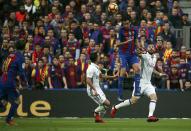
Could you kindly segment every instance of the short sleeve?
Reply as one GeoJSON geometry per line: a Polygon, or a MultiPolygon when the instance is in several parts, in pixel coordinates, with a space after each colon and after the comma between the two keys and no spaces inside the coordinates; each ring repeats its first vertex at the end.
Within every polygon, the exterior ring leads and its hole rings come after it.
{"type": "Polygon", "coordinates": [[[89,69],[88,67],[86,74],[87,78],[92,78],[94,73],[93,69],[90,67],[89,69]]]}
{"type": "Polygon", "coordinates": [[[142,59],[146,60],[147,58],[147,53],[143,54],[141,54],[142,58],[142,59]]]}

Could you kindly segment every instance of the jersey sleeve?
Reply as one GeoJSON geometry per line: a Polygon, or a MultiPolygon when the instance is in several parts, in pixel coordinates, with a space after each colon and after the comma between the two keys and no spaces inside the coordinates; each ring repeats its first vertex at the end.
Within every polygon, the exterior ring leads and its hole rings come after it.
{"type": "Polygon", "coordinates": [[[143,54],[141,54],[141,56],[143,60],[147,60],[147,53],[143,54]]]}
{"type": "Polygon", "coordinates": [[[87,69],[86,75],[88,78],[92,78],[94,73],[93,69],[90,67],[87,69]]]}
{"type": "Polygon", "coordinates": [[[157,60],[157,56],[155,54],[154,56],[154,60],[153,61],[155,64],[156,65],[157,60]]]}

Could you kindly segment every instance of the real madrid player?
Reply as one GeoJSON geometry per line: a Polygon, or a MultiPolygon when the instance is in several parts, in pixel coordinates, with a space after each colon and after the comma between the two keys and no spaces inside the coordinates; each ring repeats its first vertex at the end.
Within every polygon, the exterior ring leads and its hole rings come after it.
{"type": "MultiPolygon", "coordinates": [[[[159,120],[157,117],[153,116],[153,114],[155,110],[157,100],[157,96],[155,91],[155,87],[151,84],[151,77],[153,72],[161,76],[166,75],[161,73],[160,73],[155,70],[154,69],[157,59],[157,58],[154,52],[155,52],[155,48],[153,44],[149,43],[148,47],[147,48],[147,52],[145,53],[140,53],[139,55],[141,58],[141,78],[140,80],[141,94],[148,96],[150,98],[149,111],[148,117],[147,121],[150,122],[155,122],[159,120]]],[[[132,98],[125,100],[125,101],[118,104],[114,106],[113,107],[111,111],[111,117],[114,118],[116,114],[116,113],[120,108],[131,105],[131,104],[135,104],[140,97],[133,97],[133,95],[132,96],[132,98]]],[[[134,95],[135,88],[135,86],[133,92],[134,95]]]]}
{"type": "Polygon", "coordinates": [[[115,76],[105,76],[101,74],[100,67],[98,66],[99,60],[100,59],[98,54],[96,53],[92,53],[90,56],[91,63],[88,68],[86,73],[87,85],[87,92],[89,97],[95,101],[98,105],[98,106],[94,111],[95,122],[98,123],[102,123],[104,122],[101,117],[101,114],[106,112],[106,111],[110,105],[110,102],[106,97],[100,86],[100,80],[101,78],[110,79],[117,77],[115,76]]]}

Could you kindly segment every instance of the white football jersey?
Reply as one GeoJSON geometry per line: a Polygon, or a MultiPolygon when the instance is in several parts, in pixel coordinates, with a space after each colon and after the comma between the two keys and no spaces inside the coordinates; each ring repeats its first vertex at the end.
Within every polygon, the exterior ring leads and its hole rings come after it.
{"type": "Polygon", "coordinates": [[[157,60],[157,58],[155,54],[152,55],[147,52],[146,54],[142,54],[141,65],[141,79],[140,81],[144,83],[150,83],[151,81],[151,77],[157,60]]]}
{"type": "MultiPolygon", "coordinates": [[[[97,65],[93,63],[91,63],[88,68],[86,73],[86,77],[91,78],[93,83],[93,85],[97,90],[99,88],[100,90],[100,83],[99,78],[101,71],[99,69],[98,65],[97,65]]],[[[90,88],[88,84],[87,83],[87,88],[90,88]]]]}

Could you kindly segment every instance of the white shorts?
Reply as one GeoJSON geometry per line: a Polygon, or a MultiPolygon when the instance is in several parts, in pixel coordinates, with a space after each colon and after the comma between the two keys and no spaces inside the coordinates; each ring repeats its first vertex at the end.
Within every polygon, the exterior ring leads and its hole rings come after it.
{"type": "MultiPolygon", "coordinates": [[[[150,83],[144,83],[140,82],[141,92],[140,93],[144,95],[149,96],[152,94],[156,94],[155,87],[150,83]]],[[[133,96],[135,89],[135,86],[132,94],[133,96]]]]}
{"type": "Polygon", "coordinates": [[[92,99],[99,105],[103,104],[105,102],[106,98],[106,97],[104,93],[101,89],[96,89],[98,94],[99,95],[95,96],[94,97],[92,89],[88,88],[87,87],[87,92],[88,96],[92,99]]]}

